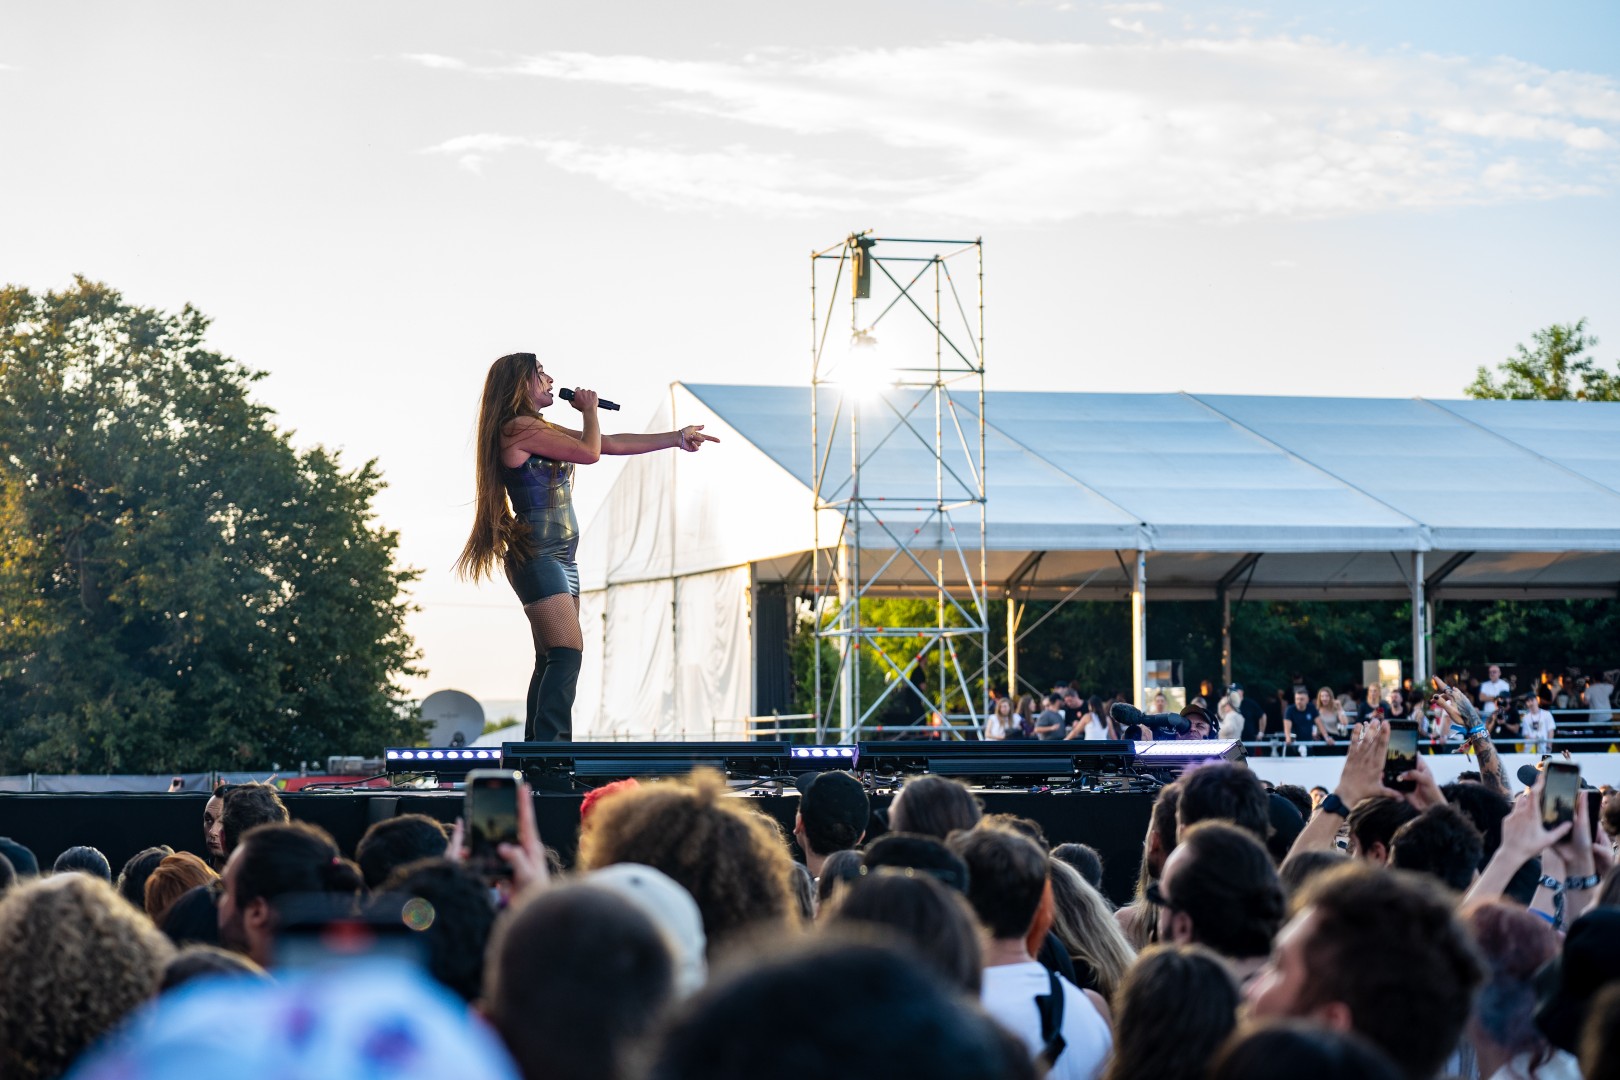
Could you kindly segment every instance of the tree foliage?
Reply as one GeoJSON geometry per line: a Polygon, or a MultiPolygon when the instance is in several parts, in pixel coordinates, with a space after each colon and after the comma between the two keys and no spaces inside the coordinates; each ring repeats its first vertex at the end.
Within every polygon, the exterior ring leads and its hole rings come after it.
{"type": "Polygon", "coordinates": [[[1478,368],[1476,379],[1464,390],[1471,398],[1482,399],[1620,401],[1620,372],[1606,373],[1586,351],[1598,346],[1598,339],[1586,332],[1585,318],[1571,324],[1555,324],[1533,333],[1533,349],[1519,343],[1514,355],[1499,365],[1500,383],[1482,366],[1478,368]]]}
{"type": "Polygon", "coordinates": [[[419,723],[393,680],[416,672],[401,590],[417,573],[393,566],[397,535],[374,524],[370,505],[383,483],[374,461],[348,470],[323,448],[299,452],[248,390],[262,376],[203,346],[209,319],[189,305],[177,315],[129,305],[112,288],[80,278],[71,289],[41,295],[16,287],[0,288],[0,771],[150,771],[287,766],[333,753],[369,752],[419,733],[419,723]]]}

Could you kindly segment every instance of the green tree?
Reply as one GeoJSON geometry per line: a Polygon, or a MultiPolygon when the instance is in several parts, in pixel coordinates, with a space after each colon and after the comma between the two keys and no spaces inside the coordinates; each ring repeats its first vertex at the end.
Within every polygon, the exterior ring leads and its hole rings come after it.
{"type": "Polygon", "coordinates": [[[1478,368],[1475,380],[1464,391],[1476,399],[1514,399],[1620,401],[1620,373],[1605,373],[1586,352],[1598,346],[1598,339],[1586,332],[1585,318],[1571,324],[1554,324],[1533,334],[1534,348],[1516,345],[1516,354],[1499,365],[1500,383],[1482,366],[1478,368]]]}
{"type": "Polygon", "coordinates": [[[18,287],[0,288],[0,771],[155,771],[290,766],[333,753],[369,752],[419,735],[421,725],[395,681],[413,673],[417,654],[403,624],[410,606],[400,593],[418,572],[393,566],[398,535],[375,524],[370,506],[383,482],[374,462],[346,470],[323,448],[299,452],[247,392],[260,374],[204,347],[208,319],[189,305],[177,315],[130,305],[113,289],[79,278],[71,289],[40,295],[18,287]]]}

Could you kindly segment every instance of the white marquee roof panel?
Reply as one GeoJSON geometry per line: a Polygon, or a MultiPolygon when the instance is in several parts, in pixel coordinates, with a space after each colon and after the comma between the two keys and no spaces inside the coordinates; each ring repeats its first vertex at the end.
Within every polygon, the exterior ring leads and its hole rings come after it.
{"type": "MultiPolygon", "coordinates": [[[[1608,588],[1620,585],[1620,404],[1246,397],[1214,395],[989,392],[986,396],[991,581],[1004,580],[1028,553],[1047,552],[1035,575],[1043,590],[1118,590],[1125,582],[1113,552],[1148,549],[1150,588],[1206,591],[1251,552],[1263,555],[1244,579],[1252,596],[1310,595],[1371,589],[1399,594],[1409,587],[1411,551],[1425,551],[1425,575],[1434,575],[1459,553],[1472,553],[1447,571],[1448,590],[1608,588]]],[[[645,548],[652,565],[635,565],[642,543],[614,543],[608,577],[627,581],[754,561],[766,578],[798,562],[790,553],[810,548],[811,437],[808,387],[676,384],[677,422],[714,421],[740,436],[696,464],[683,456],[674,470],[676,533],[714,542],[676,542],[672,558],[656,540],[645,548]],[[708,524],[680,521],[685,506],[701,507],[708,524]],[[766,499],[765,486],[787,485],[766,499]]],[[[897,390],[861,413],[864,490],[932,496],[935,481],[932,451],[910,431],[896,429],[895,411],[917,405],[925,440],[932,439],[933,401],[897,390]]],[[[662,524],[671,521],[671,506],[649,474],[617,504],[615,529],[587,528],[585,542],[632,527],[625,517],[647,511],[662,524]]],[[[827,475],[849,476],[849,432],[835,432],[827,475]]],[[[957,449],[945,479],[948,495],[971,486],[971,471],[957,449]]],[[[977,395],[956,396],[962,430],[975,438],[977,395]]],[[[908,531],[920,518],[900,507],[884,516],[891,529],[908,531]]],[[[879,561],[893,542],[869,529],[862,541],[879,561]]],[[[823,446],[837,395],[827,391],[823,401],[823,446]]],[[[956,430],[946,414],[947,443],[956,430]]]]}

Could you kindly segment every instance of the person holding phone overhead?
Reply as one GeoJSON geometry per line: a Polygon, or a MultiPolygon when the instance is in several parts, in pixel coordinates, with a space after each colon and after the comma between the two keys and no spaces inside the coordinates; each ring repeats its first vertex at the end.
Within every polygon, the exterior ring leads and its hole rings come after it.
{"type": "Polygon", "coordinates": [[[584,641],[578,620],[579,578],[575,558],[580,531],[572,503],[571,489],[576,466],[595,464],[603,454],[628,455],[678,448],[691,452],[719,439],[703,433],[701,423],[662,433],[601,435],[596,392],[582,388],[574,390],[569,404],[580,414],[580,430],[549,423],[540,413],[555,402],[553,382],[533,353],[511,353],[496,360],[489,369],[482,392],[475,441],[475,518],[471,533],[454,567],[460,576],[476,581],[491,573],[499,560],[529,622],[536,657],[526,699],[525,741],[571,741],[572,710],[584,641]]]}

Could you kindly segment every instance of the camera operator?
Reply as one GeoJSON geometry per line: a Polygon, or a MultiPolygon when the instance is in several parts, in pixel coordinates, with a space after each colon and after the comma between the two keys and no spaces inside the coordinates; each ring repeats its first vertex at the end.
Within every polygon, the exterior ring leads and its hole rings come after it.
{"type": "Polygon", "coordinates": [[[1521,734],[1520,714],[1509,693],[1502,693],[1494,699],[1494,709],[1489,715],[1489,734],[1493,740],[1513,739],[1521,734]]]}

